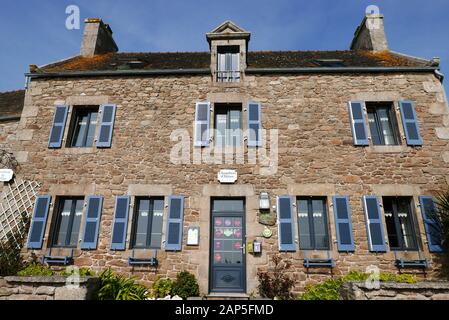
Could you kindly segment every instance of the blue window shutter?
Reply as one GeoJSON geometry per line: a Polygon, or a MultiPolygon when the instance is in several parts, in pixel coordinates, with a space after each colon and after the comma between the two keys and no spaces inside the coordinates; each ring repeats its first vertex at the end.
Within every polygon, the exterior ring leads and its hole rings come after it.
{"type": "Polygon", "coordinates": [[[368,138],[366,122],[365,117],[366,119],[365,112],[366,114],[365,107],[365,103],[361,101],[352,101],[348,104],[351,124],[351,127],[354,141],[354,145],[365,146],[369,145],[368,138]]]}
{"type": "Polygon", "coordinates": [[[184,204],[184,196],[171,195],[168,199],[168,214],[167,223],[166,234],[165,251],[181,251],[182,249],[183,226],[184,204]]]}
{"type": "Polygon", "coordinates": [[[29,232],[28,238],[27,249],[41,249],[45,232],[47,220],[49,210],[51,201],[51,196],[47,195],[42,196],[37,196],[36,200],[29,232]]]}
{"type": "Polygon", "coordinates": [[[48,146],[50,148],[61,148],[67,118],[68,110],[68,106],[63,105],[61,106],[57,106],[54,114],[53,123],[50,134],[48,146]]]}
{"type": "Polygon", "coordinates": [[[84,250],[94,250],[97,248],[97,244],[99,228],[101,217],[103,200],[103,196],[89,196],[87,199],[87,207],[84,228],[83,236],[80,248],[84,250]]]}
{"type": "Polygon", "coordinates": [[[209,145],[210,131],[210,102],[197,102],[196,105],[194,135],[194,146],[198,146],[201,147],[209,145]]]}
{"type": "Polygon", "coordinates": [[[406,135],[407,145],[414,146],[421,146],[423,143],[420,133],[419,125],[415,109],[415,105],[413,101],[399,101],[400,108],[400,112],[405,134],[406,135]]]}
{"type": "Polygon", "coordinates": [[[128,221],[130,198],[129,196],[119,196],[116,197],[114,221],[112,226],[111,245],[111,250],[125,250],[126,246],[126,241],[128,221]]]}
{"type": "Polygon", "coordinates": [[[444,248],[442,244],[442,228],[440,220],[437,213],[436,207],[432,196],[419,196],[421,211],[426,232],[429,250],[431,252],[443,252],[444,248]]]}
{"type": "Polygon", "coordinates": [[[335,219],[337,240],[338,246],[338,251],[343,252],[351,252],[355,251],[354,240],[353,235],[352,224],[351,211],[349,203],[349,196],[333,196],[333,207],[335,219]]]}
{"type": "Polygon", "coordinates": [[[378,199],[376,196],[364,196],[363,201],[365,216],[368,239],[369,249],[372,252],[385,252],[387,251],[384,234],[384,228],[382,220],[381,211],[378,199]]]}
{"type": "Polygon", "coordinates": [[[100,128],[97,140],[96,146],[99,148],[110,148],[112,143],[112,138],[115,119],[116,105],[110,104],[100,106],[101,120],[100,128]]]}
{"type": "Polygon", "coordinates": [[[261,108],[261,104],[259,103],[250,102],[248,105],[247,114],[247,143],[248,147],[262,147],[262,131],[261,108]]]}
{"type": "Polygon", "coordinates": [[[279,247],[279,251],[296,251],[295,239],[294,234],[294,212],[292,200],[290,196],[283,195],[278,197],[277,201],[278,237],[279,247]]]}

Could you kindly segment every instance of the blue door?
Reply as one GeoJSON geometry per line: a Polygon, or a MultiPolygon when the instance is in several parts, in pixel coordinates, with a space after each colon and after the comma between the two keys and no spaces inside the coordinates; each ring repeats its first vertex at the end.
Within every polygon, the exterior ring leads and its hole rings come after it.
{"type": "Polygon", "coordinates": [[[210,246],[211,250],[210,281],[210,292],[246,292],[246,259],[245,236],[245,220],[244,199],[239,199],[228,198],[224,199],[212,199],[211,229],[211,242],[210,246]]]}

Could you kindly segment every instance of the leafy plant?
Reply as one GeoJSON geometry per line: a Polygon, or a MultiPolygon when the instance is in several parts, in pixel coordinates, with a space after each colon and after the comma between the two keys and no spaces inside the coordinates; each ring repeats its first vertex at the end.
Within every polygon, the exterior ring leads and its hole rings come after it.
{"type": "Polygon", "coordinates": [[[16,275],[18,271],[24,268],[24,265],[21,253],[26,234],[25,230],[27,229],[28,221],[25,215],[22,218],[22,223],[18,224],[20,229],[15,232],[10,232],[7,234],[6,241],[0,243],[0,276],[9,276],[16,275]]]}
{"type": "Polygon", "coordinates": [[[54,275],[54,272],[49,268],[48,267],[34,261],[29,264],[23,269],[18,272],[17,273],[18,276],[50,276],[54,275]]]}
{"type": "MultiPolygon", "coordinates": [[[[78,269],[79,275],[81,277],[95,276],[95,272],[94,272],[88,268],[84,267],[82,267],[78,269]]],[[[61,273],[62,276],[66,276],[67,277],[75,274],[76,273],[74,268],[68,268],[61,273]]]]}
{"type": "Polygon", "coordinates": [[[152,296],[156,298],[163,298],[171,294],[173,286],[173,282],[171,279],[167,278],[159,278],[153,283],[152,290],[152,296]]]}
{"type": "Polygon", "coordinates": [[[259,271],[257,274],[259,282],[258,290],[259,289],[260,296],[272,299],[277,298],[284,300],[292,298],[291,290],[294,284],[294,280],[291,279],[286,273],[291,266],[291,263],[288,261],[282,262],[280,255],[274,255],[272,259],[274,266],[273,270],[270,272],[265,272],[259,271]]]}
{"type": "MultiPolygon", "coordinates": [[[[298,297],[301,300],[340,300],[339,290],[343,282],[356,281],[361,282],[365,281],[369,278],[370,274],[360,272],[356,271],[352,271],[345,276],[326,280],[321,283],[316,284],[307,286],[304,293],[298,297]]],[[[379,281],[382,282],[417,283],[416,277],[408,274],[400,274],[400,275],[381,272],[379,276],[379,281]]]]}
{"type": "Polygon", "coordinates": [[[441,229],[443,236],[443,241],[446,246],[449,245],[449,187],[445,192],[441,192],[437,194],[436,198],[436,202],[438,214],[439,217],[435,217],[435,219],[439,218],[438,224],[440,224],[442,231],[441,229]]]}
{"type": "Polygon", "coordinates": [[[120,275],[114,274],[112,270],[109,268],[101,273],[100,278],[100,288],[97,293],[97,300],[145,300],[148,296],[148,291],[146,287],[140,284],[136,283],[134,279],[120,275]]]}
{"type": "Polygon", "coordinates": [[[177,295],[184,299],[195,296],[199,296],[199,286],[197,281],[194,275],[186,271],[184,271],[177,274],[176,281],[173,283],[172,292],[173,295],[177,295]]]}

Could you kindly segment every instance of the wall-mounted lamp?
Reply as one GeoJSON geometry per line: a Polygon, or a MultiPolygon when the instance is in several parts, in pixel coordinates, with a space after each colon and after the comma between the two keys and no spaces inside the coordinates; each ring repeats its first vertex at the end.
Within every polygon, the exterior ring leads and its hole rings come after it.
{"type": "Polygon", "coordinates": [[[262,210],[269,210],[270,208],[270,203],[269,194],[266,192],[261,192],[259,198],[259,209],[262,210]]]}

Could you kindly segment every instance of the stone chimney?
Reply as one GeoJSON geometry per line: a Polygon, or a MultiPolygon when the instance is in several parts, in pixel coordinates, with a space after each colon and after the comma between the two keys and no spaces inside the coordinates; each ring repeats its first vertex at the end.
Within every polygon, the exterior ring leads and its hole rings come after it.
{"type": "Polygon", "coordinates": [[[384,28],[384,16],[381,14],[375,13],[370,13],[365,16],[362,22],[358,27],[355,32],[354,37],[352,41],[350,49],[353,50],[360,50],[381,51],[388,50],[388,46],[384,28]]]}
{"type": "Polygon", "coordinates": [[[82,44],[81,49],[81,55],[85,57],[91,57],[98,54],[108,53],[113,52],[117,52],[118,48],[112,36],[112,30],[108,24],[104,24],[102,20],[98,18],[89,18],[85,20],[85,26],[82,44]]]}

